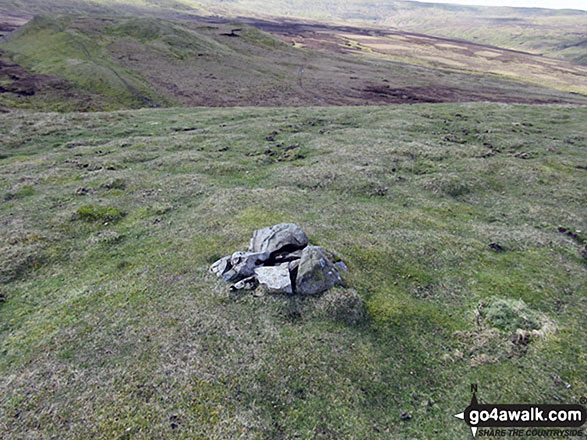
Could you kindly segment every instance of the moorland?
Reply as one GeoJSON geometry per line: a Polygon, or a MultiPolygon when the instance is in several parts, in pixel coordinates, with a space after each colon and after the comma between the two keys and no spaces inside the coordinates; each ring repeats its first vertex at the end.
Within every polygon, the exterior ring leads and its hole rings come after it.
{"type": "Polygon", "coordinates": [[[516,403],[574,403],[587,393],[585,344],[587,259],[585,210],[587,95],[581,44],[569,52],[556,44],[578,40],[573,27],[553,23],[585,23],[582,12],[427,6],[395,1],[396,15],[375,2],[313,2],[315,8],[285,6],[286,2],[94,1],[24,2],[11,0],[0,2],[3,19],[0,70],[0,439],[151,439],[155,438],[204,439],[470,439],[471,430],[454,416],[470,403],[470,383],[478,384],[481,401],[516,403]],[[344,286],[313,296],[267,294],[262,290],[233,292],[207,270],[220,257],[245,248],[254,229],[291,221],[303,227],[311,242],[325,248],[348,266],[344,286]],[[467,13],[487,22],[496,17],[545,22],[557,38],[525,38],[505,40],[515,20],[496,20],[468,35],[465,26],[467,13]]]}

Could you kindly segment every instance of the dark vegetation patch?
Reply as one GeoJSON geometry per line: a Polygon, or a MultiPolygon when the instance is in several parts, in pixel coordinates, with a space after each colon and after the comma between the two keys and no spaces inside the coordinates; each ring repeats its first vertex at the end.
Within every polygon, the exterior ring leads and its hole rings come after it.
{"type": "Polygon", "coordinates": [[[126,189],[127,184],[125,180],[121,178],[117,178],[110,181],[99,186],[104,189],[109,190],[115,189],[122,190],[126,189]]]}
{"type": "Polygon", "coordinates": [[[506,250],[500,244],[493,242],[489,244],[489,247],[493,250],[497,252],[503,252],[506,250]]]}
{"type": "Polygon", "coordinates": [[[59,76],[31,73],[23,68],[18,63],[11,61],[5,52],[0,49],[0,111],[21,106],[25,107],[31,105],[31,98],[36,97],[42,99],[49,99],[55,102],[56,107],[59,100],[65,101],[69,100],[80,101],[80,105],[83,98],[82,93],[75,90],[75,86],[71,83],[59,76]]]}
{"type": "Polygon", "coordinates": [[[4,199],[5,202],[9,202],[9,201],[26,197],[34,195],[35,191],[33,186],[29,185],[25,185],[21,187],[21,188],[14,192],[9,192],[5,194],[4,199]]]}
{"type": "Polygon", "coordinates": [[[585,240],[577,233],[573,232],[574,231],[561,226],[559,227],[558,228],[558,232],[567,236],[571,238],[579,244],[584,244],[585,240]]]}
{"type": "Polygon", "coordinates": [[[0,268],[0,283],[4,284],[8,284],[23,278],[32,272],[40,268],[44,265],[49,262],[45,256],[40,251],[37,247],[31,246],[25,248],[21,251],[6,252],[3,256],[2,260],[2,264],[0,268]]]}

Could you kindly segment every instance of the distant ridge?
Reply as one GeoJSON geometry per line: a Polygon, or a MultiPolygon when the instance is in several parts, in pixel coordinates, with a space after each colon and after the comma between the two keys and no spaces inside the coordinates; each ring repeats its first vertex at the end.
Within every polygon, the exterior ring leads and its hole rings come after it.
{"type": "MultiPolygon", "coordinates": [[[[489,75],[455,70],[451,64],[476,61],[483,68],[482,59],[473,53],[458,62],[461,50],[470,51],[469,46],[457,46],[453,53],[448,40],[405,34],[396,36],[405,40],[409,51],[423,51],[418,58],[401,62],[388,56],[376,43],[380,39],[391,42],[386,36],[376,37],[359,28],[285,22],[245,20],[256,27],[212,17],[179,21],[148,17],[74,16],[46,16],[38,16],[0,42],[0,77],[3,81],[0,108],[30,108],[40,110],[113,110],[131,108],[189,106],[262,106],[375,105],[398,103],[489,101],[527,103],[564,103],[587,104],[587,97],[489,75]],[[272,34],[259,30],[259,26],[268,29],[272,34]]],[[[529,55],[510,55],[497,49],[488,53],[511,59],[512,64],[529,62],[529,55]]]]}
{"type": "Polygon", "coordinates": [[[30,16],[43,13],[72,14],[93,14],[147,16],[174,19],[188,19],[194,15],[200,16],[237,18],[246,16],[260,18],[282,17],[312,19],[323,21],[356,23],[398,28],[403,30],[485,43],[505,48],[521,50],[549,56],[587,65],[587,46],[585,42],[585,30],[587,26],[587,11],[532,8],[472,6],[397,0],[347,0],[343,2],[335,2],[328,0],[297,0],[293,2],[285,2],[278,0],[197,0],[110,0],[56,0],[49,2],[42,0],[1,0],[0,13],[9,14],[20,14],[30,16]]]}

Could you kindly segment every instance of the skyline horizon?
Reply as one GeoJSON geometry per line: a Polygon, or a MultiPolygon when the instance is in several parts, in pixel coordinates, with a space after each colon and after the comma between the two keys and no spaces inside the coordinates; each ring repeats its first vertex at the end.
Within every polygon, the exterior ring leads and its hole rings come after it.
{"type": "Polygon", "coordinates": [[[501,0],[418,0],[412,0],[417,2],[428,3],[456,4],[460,5],[475,6],[505,7],[526,8],[557,9],[569,9],[583,11],[587,11],[587,3],[583,0],[501,0]]]}

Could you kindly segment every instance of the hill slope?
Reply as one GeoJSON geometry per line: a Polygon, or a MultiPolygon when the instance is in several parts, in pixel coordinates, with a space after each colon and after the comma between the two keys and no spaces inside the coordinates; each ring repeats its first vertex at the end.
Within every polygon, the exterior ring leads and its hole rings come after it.
{"type": "MultiPolygon", "coordinates": [[[[337,2],[326,0],[305,0],[293,2],[285,2],[278,0],[235,0],[228,3],[234,8],[242,13],[307,18],[322,20],[335,20],[346,22],[367,23],[409,31],[451,38],[455,38],[556,57],[583,64],[587,63],[587,47],[585,30],[587,26],[587,11],[497,7],[466,6],[438,3],[434,4],[405,1],[373,0],[348,0],[337,2]]],[[[203,0],[199,3],[204,4],[211,8],[227,4],[213,0],[203,0]]]]}
{"type": "MultiPolygon", "coordinates": [[[[453,66],[406,58],[390,59],[384,57],[358,56],[357,45],[349,49],[341,28],[322,26],[309,31],[328,42],[324,53],[298,48],[256,28],[220,19],[179,21],[151,18],[127,18],[66,16],[62,17],[41,16],[36,18],[0,42],[4,63],[0,65],[3,92],[0,96],[0,105],[5,108],[25,107],[48,110],[118,109],[159,106],[310,105],[355,105],[406,102],[480,101],[586,103],[585,97],[488,75],[470,74],[468,69],[457,71],[453,66]]],[[[580,91],[574,76],[555,64],[542,64],[558,81],[539,81],[566,89],[580,91]]],[[[533,60],[521,57],[502,65],[508,75],[508,66],[519,68],[520,63],[533,60]]],[[[252,23],[264,28],[268,22],[252,23]]],[[[471,66],[477,55],[471,52],[471,66]]],[[[281,30],[290,28],[288,23],[281,30]]]]}
{"type": "Polygon", "coordinates": [[[278,0],[233,0],[229,1],[209,0],[83,0],[63,0],[48,2],[37,0],[3,0],[0,4],[0,12],[27,14],[52,13],[117,14],[147,15],[168,18],[178,18],[192,15],[241,16],[306,18],[328,21],[352,22],[373,25],[378,25],[451,38],[458,38],[501,47],[532,52],[583,64],[587,63],[587,49],[585,31],[587,24],[587,11],[496,7],[482,7],[424,3],[396,0],[349,0],[341,1],[319,0],[299,0],[291,3],[278,0]]]}
{"type": "Polygon", "coordinates": [[[451,416],[469,405],[469,383],[479,383],[479,395],[487,402],[571,403],[586,395],[585,231],[585,132],[587,109],[552,106],[515,106],[479,103],[376,107],[288,109],[169,109],[70,114],[15,112],[0,116],[0,429],[2,439],[216,438],[220,439],[341,438],[452,440],[471,436],[467,425],[451,416]],[[232,293],[206,270],[215,258],[246,247],[253,229],[284,221],[298,222],[313,241],[336,253],[348,265],[347,288],[323,296],[299,299],[286,296],[232,293]],[[356,294],[362,298],[366,317],[360,318],[356,294]]]}

